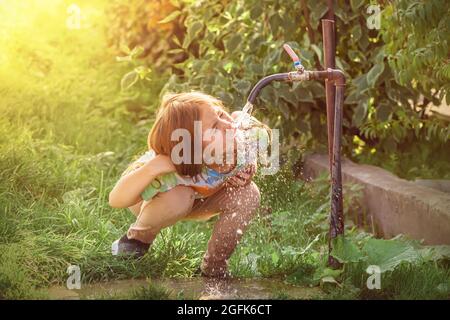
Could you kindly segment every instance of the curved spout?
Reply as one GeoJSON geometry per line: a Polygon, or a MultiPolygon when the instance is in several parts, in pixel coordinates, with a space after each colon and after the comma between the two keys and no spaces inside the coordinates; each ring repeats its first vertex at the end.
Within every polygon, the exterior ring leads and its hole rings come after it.
{"type": "Polygon", "coordinates": [[[289,75],[288,73],[280,73],[276,74],[270,75],[261,79],[252,89],[247,100],[249,103],[254,104],[257,97],[262,89],[270,83],[270,82],[275,81],[288,81],[290,80],[289,75]]]}
{"type": "Polygon", "coordinates": [[[317,80],[323,80],[327,79],[333,81],[336,86],[341,86],[345,85],[345,75],[341,70],[328,68],[327,70],[317,71],[292,72],[284,73],[280,73],[267,76],[261,79],[252,89],[248,97],[247,101],[253,105],[255,104],[255,101],[261,90],[271,82],[274,81],[294,81],[317,80]]]}

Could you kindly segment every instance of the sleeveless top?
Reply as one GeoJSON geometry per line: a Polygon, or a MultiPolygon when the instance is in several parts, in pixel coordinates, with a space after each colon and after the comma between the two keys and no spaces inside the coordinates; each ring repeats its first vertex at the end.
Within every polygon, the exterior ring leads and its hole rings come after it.
{"type": "MultiPolygon", "coordinates": [[[[203,198],[209,196],[219,189],[228,178],[237,174],[243,167],[237,165],[234,169],[227,173],[220,173],[204,165],[200,174],[194,177],[181,175],[175,171],[157,176],[145,189],[141,194],[141,196],[144,200],[148,201],[158,193],[167,191],[178,185],[182,185],[192,187],[195,192],[195,198],[203,198]]],[[[140,158],[135,161],[126,169],[122,175],[123,176],[141,167],[154,158],[156,154],[152,149],[143,154],[140,158]]]]}

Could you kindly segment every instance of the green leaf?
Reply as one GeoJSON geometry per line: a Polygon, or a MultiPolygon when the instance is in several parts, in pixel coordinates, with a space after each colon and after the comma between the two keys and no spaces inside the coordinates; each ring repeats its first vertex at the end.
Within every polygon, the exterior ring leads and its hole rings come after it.
{"type": "Polygon", "coordinates": [[[367,114],[368,106],[368,102],[364,100],[359,102],[353,115],[353,124],[356,126],[360,126],[365,118],[367,114]]]}
{"type": "Polygon", "coordinates": [[[189,25],[188,24],[188,28],[186,36],[183,42],[183,43],[182,47],[186,49],[190,45],[192,41],[196,38],[203,28],[203,23],[199,21],[197,21],[193,23],[189,25]]]}
{"type": "Polygon", "coordinates": [[[381,62],[374,65],[368,73],[367,76],[367,81],[370,87],[374,87],[377,80],[384,70],[384,63],[381,62]]]}
{"type": "Polygon", "coordinates": [[[133,59],[136,58],[144,52],[144,48],[141,46],[138,46],[134,47],[132,51],[131,50],[130,55],[133,59]]]}
{"type": "Polygon", "coordinates": [[[314,101],[313,95],[311,91],[305,88],[300,87],[296,89],[295,88],[294,92],[296,99],[301,102],[308,102],[313,103],[314,101]]]}
{"type": "Polygon", "coordinates": [[[177,54],[185,52],[185,50],[178,48],[174,49],[172,49],[167,51],[167,53],[172,54],[177,54]]]}
{"type": "Polygon", "coordinates": [[[163,19],[158,22],[159,24],[163,24],[171,22],[177,18],[177,17],[181,15],[181,11],[177,10],[176,10],[163,19]]]}
{"type": "Polygon", "coordinates": [[[360,102],[361,101],[361,97],[358,91],[353,91],[353,92],[349,94],[345,100],[344,104],[356,104],[360,102]]]}
{"type": "Polygon", "coordinates": [[[288,106],[285,102],[280,100],[279,102],[278,100],[278,105],[280,110],[285,118],[285,119],[289,119],[290,114],[290,110],[288,106]]]}
{"type": "Polygon", "coordinates": [[[263,74],[264,70],[263,71],[263,67],[262,65],[258,63],[259,64],[252,64],[250,68],[254,74],[258,76],[263,74]]]}
{"type": "Polygon", "coordinates": [[[121,62],[128,62],[132,61],[132,57],[128,55],[126,56],[118,56],[116,57],[116,61],[121,62]]]}
{"type": "Polygon", "coordinates": [[[317,45],[313,44],[311,44],[311,48],[313,49],[317,56],[320,62],[322,63],[322,51],[317,45]]]}
{"type": "Polygon", "coordinates": [[[274,13],[269,19],[270,28],[271,28],[273,34],[276,34],[279,28],[283,21],[282,20],[278,13],[274,13]]]}
{"type": "Polygon", "coordinates": [[[351,34],[353,35],[353,39],[354,41],[358,41],[361,37],[362,36],[361,25],[358,24],[354,26],[351,30],[351,34]]]}
{"type": "Polygon", "coordinates": [[[245,95],[246,94],[247,94],[250,89],[251,85],[251,82],[247,80],[237,80],[233,85],[234,88],[240,93],[245,95]]]}
{"type": "Polygon", "coordinates": [[[180,8],[181,4],[181,2],[180,4],[181,0],[169,0],[170,3],[175,7],[180,8]]]}
{"type": "Polygon", "coordinates": [[[231,93],[223,91],[221,91],[217,93],[217,95],[224,103],[224,104],[229,106],[233,104],[234,97],[233,96],[231,93]]]}
{"type": "Polygon", "coordinates": [[[450,259],[450,246],[448,245],[438,245],[434,246],[428,246],[419,250],[419,253],[424,260],[429,261],[436,261],[450,259]]]}
{"type": "Polygon", "coordinates": [[[122,90],[126,90],[130,88],[137,82],[139,78],[139,74],[134,70],[130,72],[126,74],[125,74],[121,80],[121,86],[122,90]]]}
{"type": "Polygon", "coordinates": [[[341,235],[332,240],[332,251],[331,255],[342,263],[357,262],[363,260],[364,256],[357,246],[352,242],[343,236],[341,235]]]}
{"type": "Polygon", "coordinates": [[[138,66],[140,67],[136,67],[134,70],[138,75],[140,79],[144,79],[145,78],[151,73],[151,69],[143,66],[138,66]]]}
{"type": "Polygon", "coordinates": [[[259,19],[263,13],[262,7],[258,5],[254,5],[250,11],[250,18],[256,20],[254,19],[259,19]]]}
{"type": "Polygon", "coordinates": [[[383,103],[379,105],[376,111],[377,119],[383,122],[388,120],[390,115],[392,111],[392,109],[389,104],[383,103]]]}
{"type": "Polygon", "coordinates": [[[350,0],[350,4],[353,11],[357,11],[365,2],[365,0],[350,0]]]}
{"type": "Polygon", "coordinates": [[[127,44],[122,43],[120,46],[120,50],[125,53],[125,54],[130,55],[131,51],[127,44]]]}
{"type": "Polygon", "coordinates": [[[317,23],[318,24],[320,19],[325,15],[328,10],[328,8],[325,2],[323,1],[315,1],[310,4],[312,5],[311,12],[311,17],[312,21],[311,22],[314,29],[314,27],[317,23]]]}
{"type": "Polygon", "coordinates": [[[359,76],[353,80],[353,83],[356,87],[356,91],[360,93],[362,93],[368,90],[369,87],[368,86],[367,76],[368,75],[364,74],[360,76],[359,76]]]}
{"type": "Polygon", "coordinates": [[[420,260],[420,256],[417,250],[409,243],[404,241],[377,239],[369,239],[363,247],[363,251],[367,254],[368,258],[367,262],[371,265],[375,265],[379,266],[382,272],[395,270],[394,269],[404,262],[414,263],[420,260]]]}
{"type": "Polygon", "coordinates": [[[296,105],[298,102],[296,98],[295,93],[293,93],[287,85],[282,85],[278,90],[279,97],[283,98],[285,100],[293,105],[296,105]]]}
{"type": "Polygon", "coordinates": [[[271,256],[272,260],[272,262],[274,265],[278,265],[277,264],[279,260],[279,257],[277,253],[275,252],[273,252],[271,256]]]}
{"type": "Polygon", "coordinates": [[[339,269],[323,268],[318,268],[315,273],[314,276],[314,277],[317,281],[322,279],[325,277],[331,277],[336,278],[340,276],[343,272],[343,269],[339,269]]]}
{"type": "Polygon", "coordinates": [[[236,34],[234,35],[226,41],[225,46],[226,50],[230,53],[234,52],[238,47],[242,40],[242,38],[240,34],[236,34]]]}

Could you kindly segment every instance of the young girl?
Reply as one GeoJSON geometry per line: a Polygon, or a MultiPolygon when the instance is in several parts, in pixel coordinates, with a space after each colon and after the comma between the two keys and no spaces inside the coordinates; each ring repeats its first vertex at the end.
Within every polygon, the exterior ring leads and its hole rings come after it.
{"type": "Polygon", "coordinates": [[[211,96],[198,92],[175,94],[165,94],[155,122],[148,137],[149,151],[127,168],[109,195],[109,203],[114,208],[129,208],[137,217],[124,236],[114,242],[112,246],[113,255],[129,254],[140,257],[146,253],[160,230],[182,220],[207,220],[213,216],[219,214],[200,267],[201,275],[211,277],[228,277],[228,260],[256,212],[260,202],[260,193],[255,183],[251,180],[256,171],[256,163],[238,167],[236,161],[236,140],[230,146],[226,144],[226,139],[219,139],[207,134],[208,130],[226,137],[226,130],[234,132],[233,121],[240,113],[236,112],[230,116],[225,110],[221,101],[211,96]],[[183,155],[183,159],[191,160],[179,163],[171,158],[172,152],[180,141],[173,141],[173,132],[177,129],[181,129],[193,136],[199,133],[194,121],[201,121],[201,147],[196,149],[195,142],[187,143],[193,151],[183,155]],[[231,153],[232,162],[214,161],[205,158],[203,150],[216,146],[216,150],[224,150],[222,154],[214,154],[214,159],[223,159],[231,153]],[[223,149],[217,148],[224,144],[223,149]]]}

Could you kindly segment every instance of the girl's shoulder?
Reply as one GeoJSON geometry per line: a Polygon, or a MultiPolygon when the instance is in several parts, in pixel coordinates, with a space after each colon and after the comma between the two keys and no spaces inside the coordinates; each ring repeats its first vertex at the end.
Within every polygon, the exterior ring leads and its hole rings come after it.
{"type": "Polygon", "coordinates": [[[130,163],[126,169],[122,174],[122,176],[126,175],[131,172],[135,170],[136,170],[144,165],[149,161],[153,159],[156,155],[155,151],[150,149],[143,154],[139,156],[136,156],[134,160],[130,163]]]}
{"type": "Polygon", "coordinates": [[[140,156],[136,161],[139,162],[143,162],[145,163],[153,159],[156,155],[155,151],[151,149],[150,149],[140,156]]]}

